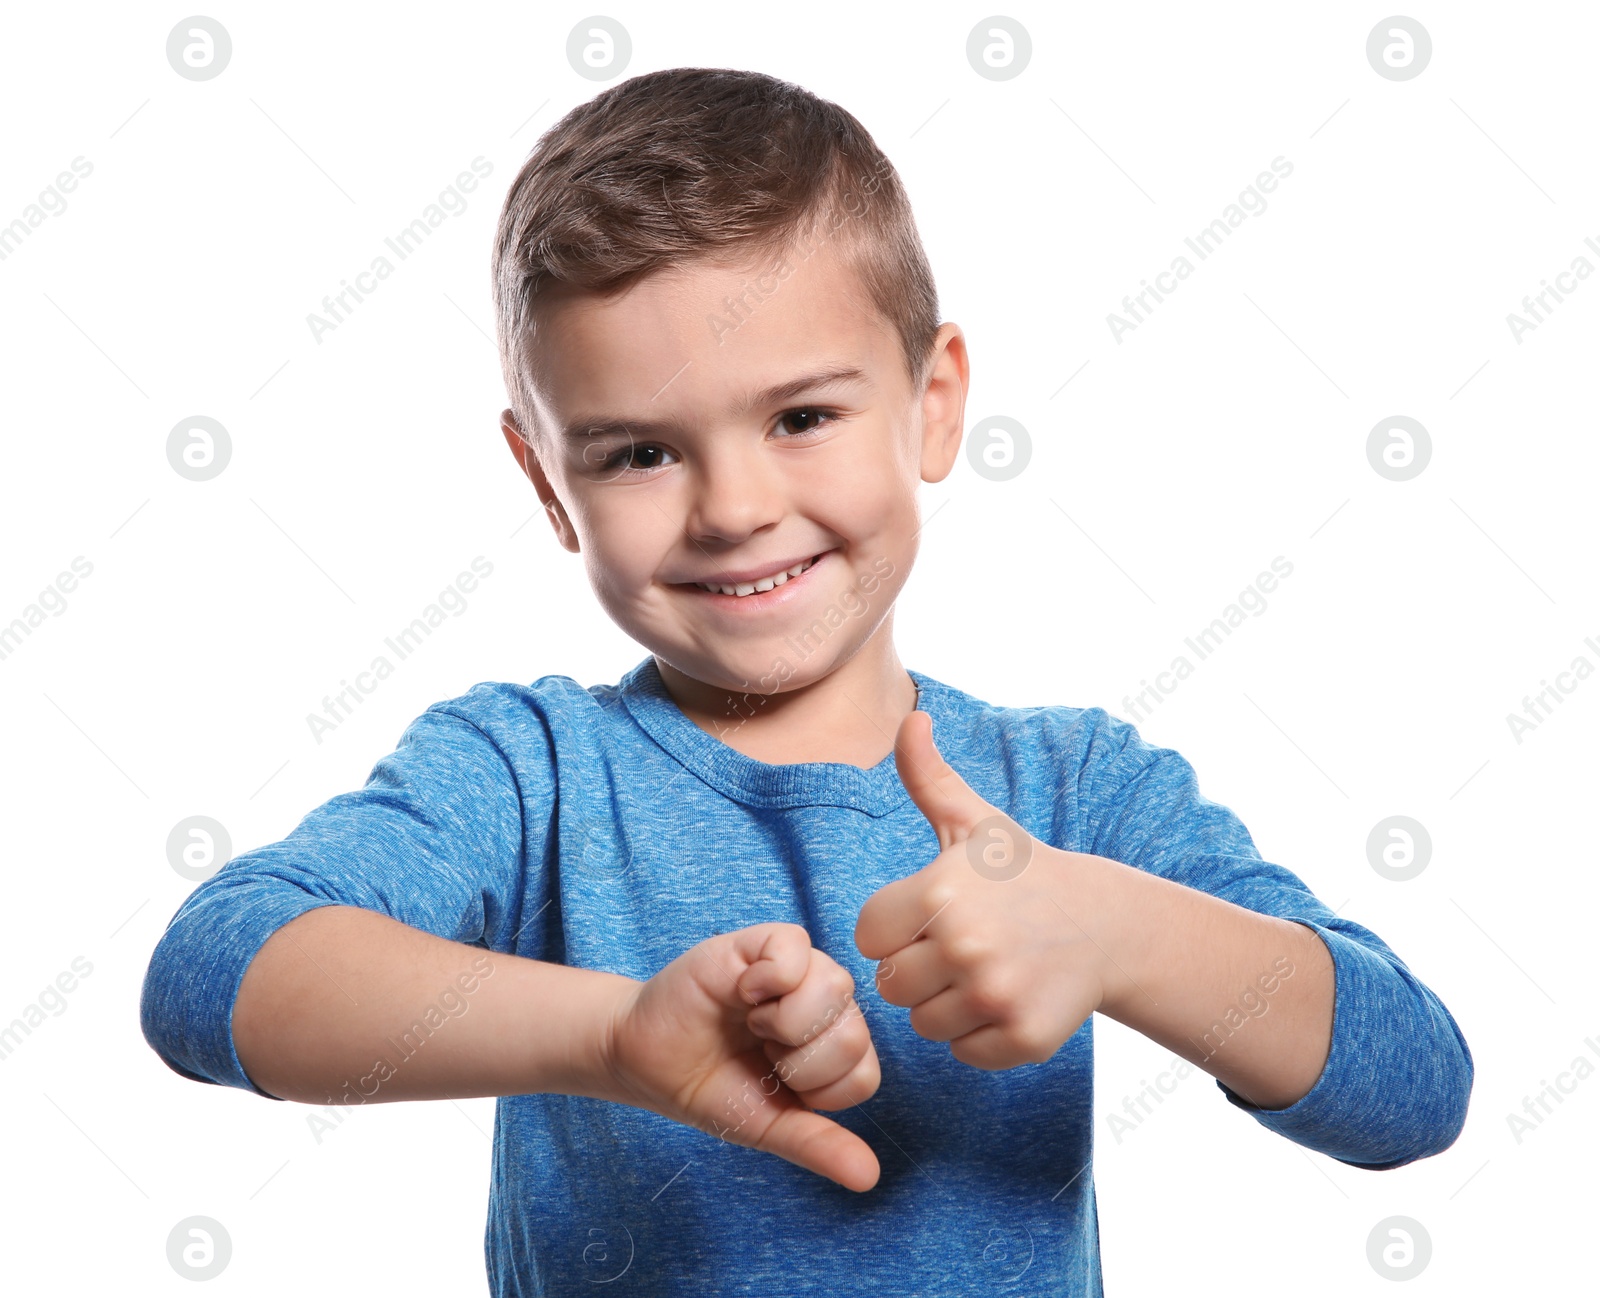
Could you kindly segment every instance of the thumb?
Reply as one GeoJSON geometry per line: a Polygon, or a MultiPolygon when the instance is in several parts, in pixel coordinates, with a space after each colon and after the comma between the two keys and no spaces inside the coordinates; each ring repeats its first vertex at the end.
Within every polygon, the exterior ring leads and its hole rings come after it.
{"type": "Polygon", "coordinates": [[[831,1119],[804,1107],[794,1098],[794,1107],[783,1108],[753,1143],[755,1148],[781,1158],[853,1191],[862,1192],[872,1189],[878,1181],[881,1169],[876,1155],[868,1144],[857,1135],[831,1119]]]}
{"type": "Polygon", "coordinates": [[[998,813],[996,808],[982,799],[944,759],[933,741],[931,716],[917,709],[905,717],[899,727],[894,750],[897,769],[905,787],[936,833],[942,850],[966,839],[979,822],[998,813]]]}

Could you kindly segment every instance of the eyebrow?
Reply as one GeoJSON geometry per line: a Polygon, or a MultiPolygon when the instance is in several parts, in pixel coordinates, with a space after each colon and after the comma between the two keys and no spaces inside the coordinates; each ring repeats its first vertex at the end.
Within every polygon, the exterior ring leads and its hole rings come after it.
{"type": "MultiPolygon", "coordinates": [[[[870,383],[867,372],[854,365],[838,365],[805,374],[748,395],[733,407],[735,413],[742,415],[753,409],[783,403],[805,394],[856,383],[870,383]]],[[[584,414],[567,421],[562,428],[563,441],[576,442],[611,435],[631,436],[667,436],[681,431],[683,425],[672,419],[630,419],[604,414],[584,414]]]]}

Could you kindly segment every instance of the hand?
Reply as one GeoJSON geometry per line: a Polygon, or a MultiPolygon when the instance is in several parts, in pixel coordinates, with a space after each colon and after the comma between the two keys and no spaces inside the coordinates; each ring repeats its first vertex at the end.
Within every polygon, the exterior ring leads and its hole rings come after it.
{"type": "Polygon", "coordinates": [[[938,836],[941,853],[921,871],[886,885],[865,902],[857,922],[856,944],[865,957],[881,961],[876,975],[880,994],[892,1004],[911,1008],[911,1027],[926,1039],[948,1042],[956,1060],[992,1071],[1048,1060],[1105,1001],[1110,958],[1077,921],[1095,926],[1103,911],[1104,858],[1063,851],[1040,842],[972,790],[936,750],[928,714],[915,710],[903,720],[896,735],[895,756],[900,778],[938,836]]]}
{"type": "Polygon", "coordinates": [[[875,1153],[857,1135],[813,1109],[841,1109],[869,1098],[880,1085],[879,1063],[848,972],[812,945],[804,927],[787,923],[764,923],[708,939],[687,951],[623,999],[612,1018],[606,1064],[623,1100],[737,1144],[766,1151],[859,1192],[874,1187],[881,1171],[875,1153]]]}

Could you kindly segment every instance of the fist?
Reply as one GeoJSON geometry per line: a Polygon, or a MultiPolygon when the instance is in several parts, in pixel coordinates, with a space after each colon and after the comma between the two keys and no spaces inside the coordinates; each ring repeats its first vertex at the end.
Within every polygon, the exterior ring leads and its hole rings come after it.
{"type": "Polygon", "coordinates": [[[679,957],[623,1000],[612,1022],[607,1066],[620,1098],[729,1141],[768,1152],[856,1191],[871,1189],[881,1170],[873,1150],[855,1134],[814,1110],[847,1108],[874,1095],[881,1079],[879,1063],[848,972],[811,943],[805,928],[790,923],[764,923],[708,939],[679,957]]]}
{"type": "Polygon", "coordinates": [[[942,851],[926,868],[881,888],[862,906],[855,935],[860,953],[878,962],[877,987],[887,1002],[910,1009],[911,1028],[928,1040],[948,1042],[954,1058],[984,1070],[999,1070],[1048,1060],[1104,1002],[1109,958],[1091,936],[1103,908],[1104,858],[1062,851],[1032,838],[1016,822],[983,799],[944,760],[933,743],[929,714],[915,710],[904,719],[896,736],[895,761],[903,783],[936,834],[942,851]]]}

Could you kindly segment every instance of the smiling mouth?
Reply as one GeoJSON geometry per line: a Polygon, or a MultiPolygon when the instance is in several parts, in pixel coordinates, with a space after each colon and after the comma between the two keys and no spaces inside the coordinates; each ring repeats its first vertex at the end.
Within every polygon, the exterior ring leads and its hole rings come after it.
{"type": "Polygon", "coordinates": [[[775,574],[750,583],[729,584],[689,583],[697,588],[708,592],[738,597],[744,597],[772,590],[809,570],[823,556],[819,554],[775,574]]]}

